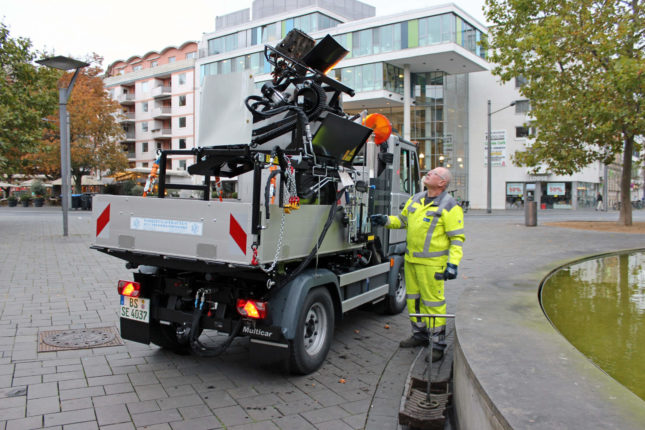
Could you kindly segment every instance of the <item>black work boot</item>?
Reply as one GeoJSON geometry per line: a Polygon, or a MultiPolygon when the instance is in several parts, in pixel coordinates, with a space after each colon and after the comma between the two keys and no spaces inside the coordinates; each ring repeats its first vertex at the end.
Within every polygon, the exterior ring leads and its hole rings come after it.
{"type": "Polygon", "coordinates": [[[419,346],[428,346],[430,340],[426,339],[420,338],[413,335],[412,336],[400,342],[400,347],[403,348],[411,348],[419,346]]]}

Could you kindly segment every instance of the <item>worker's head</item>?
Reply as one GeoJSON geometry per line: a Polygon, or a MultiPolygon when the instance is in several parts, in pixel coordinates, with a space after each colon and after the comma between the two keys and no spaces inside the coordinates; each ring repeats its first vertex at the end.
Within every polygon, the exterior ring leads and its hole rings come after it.
{"type": "Polygon", "coordinates": [[[451,179],[451,175],[449,170],[443,167],[437,167],[426,174],[423,178],[423,185],[430,191],[438,191],[443,192],[447,188],[450,183],[451,179]]]}

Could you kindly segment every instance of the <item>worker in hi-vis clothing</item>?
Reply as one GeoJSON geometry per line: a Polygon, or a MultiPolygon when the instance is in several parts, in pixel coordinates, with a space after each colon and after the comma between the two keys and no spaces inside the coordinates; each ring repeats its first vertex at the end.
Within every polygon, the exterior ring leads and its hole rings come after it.
{"type": "MultiPolygon", "coordinates": [[[[423,177],[423,183],[427,190],[414,195],[406,203],[402,211],[398,216],[377,214],[370,217],[373,224],[385,226],[389,229],[406,229],[405,280],[407,299],[408,313],[446,314],[446,303],[444,293],[444,280],[456,279],[458,266],[463,255],[463,246],[465,239],[462,209],[452,196],[445,192],[451,180],[451,175],[448,169],[438,166],[423,177]]],[[[433,325],[431,318],[411,317],[412,336],[400,342],[400,347],[405,348],[428,345],[433,325]]],[[[446,345],[444,340],[446,318],[436,318],[434,323],[432,361],[440,360],[446,345]]]]}

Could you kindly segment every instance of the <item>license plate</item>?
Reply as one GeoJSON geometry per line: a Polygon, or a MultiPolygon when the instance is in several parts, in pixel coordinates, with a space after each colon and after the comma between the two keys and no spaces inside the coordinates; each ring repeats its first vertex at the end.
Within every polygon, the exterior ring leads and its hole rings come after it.
{"type": "Polygon", "coordinates": [[[120,296],[120,317],[146,323],[149,323],[149,306],[150,300],[145,298],[136,298],[124,296],[120,296]]]}

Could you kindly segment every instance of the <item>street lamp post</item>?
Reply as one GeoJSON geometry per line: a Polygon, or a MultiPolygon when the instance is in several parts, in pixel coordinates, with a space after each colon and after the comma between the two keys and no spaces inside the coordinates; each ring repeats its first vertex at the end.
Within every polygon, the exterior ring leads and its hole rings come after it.
{"type": "Polygon", "coordinates": [[[516,104],[514,100],[508,105],[504,107],[493,112],[491,112],[491,100],[489,99],[487,103],[487,152],[488,150],[487,159],[487,213],[491,214],[492,210],[492,165],[491,130],[491,119],[492,115],[516,104]]]}
{"type": "Polygon", "coordinates": [[[80,69],[90,64],[62,56],[55,56],[36,61],[41,65],[66,71],[75,69],[74,74],[67,88],[59,88],[59,106],[61,157],[61,181],[63,224],[63,236],[68,236],[68,212],[70,205],[70,175],[71,165],[69,127],[67,109],[67,103],[80,69]]]}

